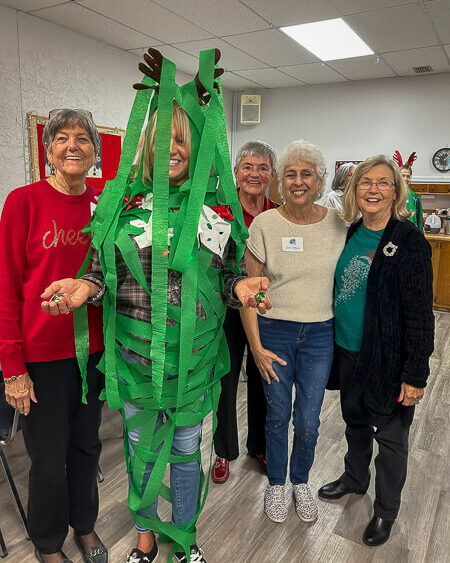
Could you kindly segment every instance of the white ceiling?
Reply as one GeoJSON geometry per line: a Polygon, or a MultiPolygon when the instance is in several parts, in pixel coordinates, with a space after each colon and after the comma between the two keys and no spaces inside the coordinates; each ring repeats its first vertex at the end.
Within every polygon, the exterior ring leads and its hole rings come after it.
{"type": "Polygon", "coordinates": [[[156,47],[182,71],[193,75],[198,67],[198,54],[200,50],[216,47],[222,51],[221,65],[227,70],[222,80],[225,87],[235,90],[254,88],[271,88],[414,75],[413,67],[430,65],[435,73],[450,72],[450,0],[176,0],[0,0],[1,3],[44,19],[140,56],[147,47],[156,47]],[[372,49],[377,55],[321,63],[318,58],[279,31],[279,26],[317,21],[342,16],[353,29],[372,49]]]}

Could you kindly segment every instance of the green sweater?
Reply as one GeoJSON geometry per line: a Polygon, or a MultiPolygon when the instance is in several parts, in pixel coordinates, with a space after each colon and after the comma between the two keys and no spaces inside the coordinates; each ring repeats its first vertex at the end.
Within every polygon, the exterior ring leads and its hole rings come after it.
{"type": "Polygon", "coordinates": [[[367,280],[370,268],[384,230],[373,231],[361,224],[353,236],[347,243],[339,259],[335,273],[335,340],[339,346],[350,351],[359,352],[363,335],[367,280]]]}
{"type": "Polygon", "coordinates": [[[420,196],[413,191],[409,186],[408,188],[409,193],[407,203],[407,211],[412,212],[412,216],[410,217],[410,221],[419,228],[419,230],[423,232],[423,212],[421,200],[420,196]]]}

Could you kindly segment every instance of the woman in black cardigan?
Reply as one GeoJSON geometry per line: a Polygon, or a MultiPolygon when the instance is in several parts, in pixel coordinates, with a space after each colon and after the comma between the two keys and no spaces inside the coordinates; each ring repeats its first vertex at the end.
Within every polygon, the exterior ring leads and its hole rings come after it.
{"type": "Polygon", "coordinates": [[[396,164],[385,156],[368,158],[358,166],[343,199],[345,220],[351,223],[345,248],[337,265],[335,277],[335,313],[336,341],[335,362],[341,393],[341,407],[346,426],[348,449],[345,459],[345,470],[339,479],[323,486],[318,492],[322,499],[337,499],[349,493],[365,494],[370,480],[369,466],[371,461],[374,437],[380,447],[376,461],[374,515],[363,533],[364,544],[371,546],[380,545],[389,539],[391,528],[399,510],[402,490],[406,478],[409,429],[413,418],[415,406],[423,396],[429,371],[429,358],[434,348],[434,328],[431,255],[431,248],[421,232],[407,220],[409,214],[406,209],[407,188],[396,164]]]}

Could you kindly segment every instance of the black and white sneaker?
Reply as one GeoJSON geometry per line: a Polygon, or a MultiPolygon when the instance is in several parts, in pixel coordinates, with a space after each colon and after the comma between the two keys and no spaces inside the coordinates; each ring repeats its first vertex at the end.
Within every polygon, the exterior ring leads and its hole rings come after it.
{"type": "MultiPolygon", "coordinates": [[[[195,544],[190,546],[190,563],[207,563],[205,558],[203,556],[203,551],[195,544]]],[[[178,563],[187,563],[187,558],[185,554],[181,552],[175,552],[173,556],[175,561],[178,563]]]]}
{"type": "Polygon", "coordinates": [[[158,547],[156,541],[155,541],[154,545],[151,551],[147,553],[145,553],[138,548],[134,548],[131,553],[127,557],[127,563],[154,563],[157,561],[159,552],[158,547]]]}

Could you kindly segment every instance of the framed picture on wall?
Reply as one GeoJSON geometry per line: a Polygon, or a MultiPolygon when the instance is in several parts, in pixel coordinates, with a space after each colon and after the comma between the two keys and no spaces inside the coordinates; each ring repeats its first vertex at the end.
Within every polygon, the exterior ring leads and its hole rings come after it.
{"type": "MultiPolygon", "coordinates": [[[[97,125],[101,140],[101,144],[97,161],[90,169],[87,175],[89,180],[89,184],[101,191],[107,181],[115,178],[118,169],[123,139],[125,135],[125,130],[97,125]]],[[[40,116],[30,113],[27,114],[28,121],[30,156],[30,161],[32,182],[36,182],[51,175],[51,169],[47,157],[47,152],[42,142],[42,136],[44,128],[48,120],[48,117],[40,116]]]]}
{"type": "Polygon", "coordinates": [[[340,166],[344,164],[351,163],[355,164],[356,166],[363,161],[357,160],[340,160],[335,162],[335,172],[337,171],[340,166]]]}

